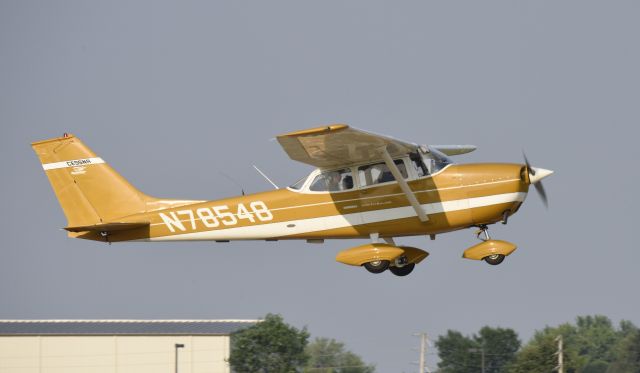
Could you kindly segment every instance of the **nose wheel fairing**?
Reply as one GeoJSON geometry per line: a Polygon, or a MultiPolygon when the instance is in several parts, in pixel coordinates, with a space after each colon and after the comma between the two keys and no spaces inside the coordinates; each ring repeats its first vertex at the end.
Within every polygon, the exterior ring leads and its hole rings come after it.
{"type": "Polygon", "coordinates": [[[517,247],[515,244],[501,240],[488,239],[465,250],[462,257],[467,259],[478,260],[484,260],[485,258],[489,258],[489,263],[493,264],[500,260],[499,254],[503,258],[511,254],[517,247]]]}
{"type": "Polygon", "coordinates": [[[490,237],[487,225],[481,225],[476,233],[477,238],[481,240],[482,242],[469,248],[464,251],[462,257],[467,259],[478,260],[483,260],[491,265],[497,265],[503,262],[506,256],[510,255],[517,247],[515,244],[501,240],[495,240],[490,237]]]}

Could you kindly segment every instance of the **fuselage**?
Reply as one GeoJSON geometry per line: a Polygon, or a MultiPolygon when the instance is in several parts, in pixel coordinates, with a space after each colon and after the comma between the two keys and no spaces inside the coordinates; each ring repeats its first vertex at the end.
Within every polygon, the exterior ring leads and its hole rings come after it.
{"type": "MultiPolygon", "coordinates": [[[[108,242],[126,241],[239,240],[327,239],[336,238],[366,238],[373,234],[386,237],[438,234],[474,226],[492,224],[517,211],[527,194],[529,184],[523,179],[523,164],[482,163],[478,164],[450,164],[435,174],[406,180],[430,220],[421,222],[397,182],[338,192],[320,192],[298,191],[288,188],[217,200],[195,203],[132,215],[119,219],[124,222],[149,221],[149,227],[110,232],[108,242]]],[[[71,235],[80,238],[105,241],[98,232],[84,232],[71,235]]]]}

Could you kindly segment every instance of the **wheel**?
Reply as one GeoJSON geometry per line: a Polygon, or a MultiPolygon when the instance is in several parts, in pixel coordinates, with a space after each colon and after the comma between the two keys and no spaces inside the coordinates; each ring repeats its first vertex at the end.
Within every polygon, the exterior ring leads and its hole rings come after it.
{"type": "Polygon", "coordinates": [[[389,267],[390,262],[387,260],[378,260],[376,261],[368,262],[364,264],[365,269],[370,272],[376,274],[381,273],[388,269],[389,267]]]}
{"type": "Polygon", "coordinates": [[[415,263],[410,263],[408,264],[407,264],[402,267],[391,266],[389,269],[394,275],[399,276],[405,276],[411,273],[415,267],[415,263]]]}
{"type": "Polygon", "coordinates": [[[505,256],[501,254],[494,254],[483,258],[488,264],[493,265],[497,265],[501,263],[502,263],[505,258],[505,256]]]}

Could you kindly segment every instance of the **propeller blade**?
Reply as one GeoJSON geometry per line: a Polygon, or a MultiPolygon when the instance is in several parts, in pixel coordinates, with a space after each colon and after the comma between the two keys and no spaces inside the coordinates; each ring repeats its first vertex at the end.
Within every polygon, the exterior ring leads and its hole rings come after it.
{"type": "Polygon", "coordinates": [[[523,157],[525,161],[526,166],[528,171],[531,175],[535,175],[535,171],[531,166],[525,153],[523,149],[523,157]]]}
{"type": "Polygon", "coordinates": [[[535,188],[542,201],[546,208],[548,208],[548,200],[547,195],[541,180],[549,175],[553,174],[553,171],[540,168],[531,167],[531,166],[525,153],[523,149],[523,156],[529,176],[529,181],[535,188]],[[537,177],[535,173],[539,173],[537,177]]]}
{"type": "Polygon", "coordinates": [[[548,209],[548,200],[546,192],[541,181],[540,181],[536,183],[535,182],[534,186],[542,201],[546,208],[548,209]]]}

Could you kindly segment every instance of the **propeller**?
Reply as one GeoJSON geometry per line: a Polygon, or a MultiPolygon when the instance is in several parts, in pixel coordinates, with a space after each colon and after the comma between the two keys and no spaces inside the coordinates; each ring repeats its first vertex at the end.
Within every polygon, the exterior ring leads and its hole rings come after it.
{"type": "Polygon", "coordinates": [[[548,200],[547,195],[541,180],[549,175],[553,174],[553,171],[545,169],[532,167],[531,166],[526,155],[523,150],[523,155],[525,162],[527,171],[529,175],[529,183],[534,185],[537,192],[546,208],[548,208],[548,200]]]}

